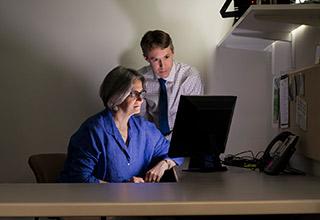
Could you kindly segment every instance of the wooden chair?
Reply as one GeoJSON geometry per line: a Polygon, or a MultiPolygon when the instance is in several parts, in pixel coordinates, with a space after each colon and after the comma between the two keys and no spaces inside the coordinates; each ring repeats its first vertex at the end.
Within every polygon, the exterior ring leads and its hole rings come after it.
{"type": "MultiPolygon", "coordinates": [[[[38,183],[56,183],[60,173],[62,171],[66,158],[66,154],[64,153],[46,153],[44,154],[39,154],[31,155],[28,160],[28,163],[36,179],[37,184],[38,183]]],[[[53,217],[48,219],[55,219],[59,220],[61,218],[59,217],[53,217]]],[[[35,220],[39,220],[39,217],[35,217],[35,220]]]]}
{"type": "Polygon", "coordinates": [[[39,154],[31,155],[28,160],[28,163],[34,174],[36,179],[37,183],[56,183],[60,173],[62,171],[64,164],[67,155],[64,153],[48,153],[44,154],[39,154]]]}
{"type": "MultiPolygon", "coordinates": [[[[28,163],[36,179],[37,184],[38,183],[56,183],[60,173],[62,171],[66,157],[66,153],[47,153],[43,154],[39,154],[31,155],[28,160],[28,163]]],[[[57,217],[53,217],[48,219],[55,219],[59,220],[61,218],[57,217]]],[[[39,217],[35,217],[35,220],[39,220],[39,217]]]]}
{"type": "MultiPolygon", "coordinates": [[[[31,155],[28,160],[28,163],[35,176],[37,183],[56,183],[61,171],[62,171],[67,155],[68,154],[62,153],[45,153],[43,154],[39,154],[31,155]]],[[[94,218],[80,217],[66,217],[62,219],[66,220],[76,220],[80,219],[85,220],[89,220],[95,219],[106,220],[106,217],[103,216],[99,218],[98,217],[94,218]]],[[[49,217],[49,219],[53,219],[60,220],[61,218],[59,217],[49,217]]],[[[39,220],[39,217],[35,217],[35,220],[39,220]]]]}

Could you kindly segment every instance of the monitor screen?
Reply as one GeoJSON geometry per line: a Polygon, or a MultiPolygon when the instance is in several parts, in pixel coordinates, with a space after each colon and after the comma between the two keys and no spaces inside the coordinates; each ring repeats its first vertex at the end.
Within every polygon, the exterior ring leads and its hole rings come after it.
{"type": "Polygon", "coordinates": [[[227,141],[237,96],[181,96],[174,126],[169,152],[169,157],[190,157],[189,170],[200,171],[220,171],[227,169],[221,165],[220,154],[224,153],[227,141]]]}

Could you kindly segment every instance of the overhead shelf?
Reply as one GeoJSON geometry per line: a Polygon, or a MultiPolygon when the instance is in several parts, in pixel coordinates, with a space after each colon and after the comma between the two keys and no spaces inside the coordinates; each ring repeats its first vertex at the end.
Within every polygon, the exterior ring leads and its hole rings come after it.
{"type": "Polygon", "coordinates": [[[248,9],[217,46],[221,46],[234,48],[254,50],[263,50],[275,41],[277,40],[291,42],[291,32],[301,25],[309,25],[317,27],[320,27],[320,4],[303,4],[285,5],[282,4],[278,5],[251,5],[248,9]]]}

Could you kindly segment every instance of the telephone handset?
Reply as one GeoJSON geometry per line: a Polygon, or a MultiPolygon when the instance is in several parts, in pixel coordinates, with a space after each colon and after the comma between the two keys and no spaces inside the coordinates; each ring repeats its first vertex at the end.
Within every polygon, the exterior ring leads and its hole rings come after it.
{"type": "Polygon", "coordinates": [[[296,149],[295,146],[299,138],[299,137],[288,131],[285,131],[276,136],[271,142],[266,149],[261,159],[260,158],[259,166],[260,170],[268,174],[273,175],[277,175],[281,172],[285,170],[288,165],[290,159],[296,149]]]}

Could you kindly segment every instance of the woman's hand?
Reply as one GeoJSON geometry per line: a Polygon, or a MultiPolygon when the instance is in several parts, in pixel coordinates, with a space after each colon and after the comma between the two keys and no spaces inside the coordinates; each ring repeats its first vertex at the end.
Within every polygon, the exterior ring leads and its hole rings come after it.
{"type": "Polygon", "coordinates": [[[130,180],[129,178],[129,182],[134,183],[144,183],[145,182],[143,178],[139,177],[137,177],[133,176],[130,180]]]}
{"type": "Polygon", "coordinates": [[[147,172],[144,180],[147,182],[159,182],[164,173],[168,168],[169,170],[169,165],[166,160],[162,160],[155,166],[147,172]]]}

